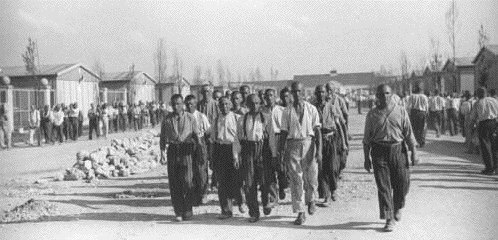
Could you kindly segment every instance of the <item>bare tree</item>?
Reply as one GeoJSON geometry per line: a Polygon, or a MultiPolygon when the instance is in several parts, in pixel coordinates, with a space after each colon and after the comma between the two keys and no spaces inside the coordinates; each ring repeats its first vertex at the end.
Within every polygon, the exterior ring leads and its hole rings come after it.
{"type": "MultiPolygon", "coordinates": [[[[403,49],[400,54],[400,64],[401,76],[403,81],[407,81],[409,78],[410,65],[407,54],[406,53],[403,49]]],[[[408,87],[410,93],[412,90],[412,84],[410,81],[408,87]]]]}
{"type": "Polygon", "coordinates": [[[223,64],[221,59],[218,59],[217,64],[217,70],[218,84],[222,86],[224,85],[225,81],[225,73],[223,64]]]}
{"type": "MultiPolygon", "coordinates": [[[[100,80],[101,81],[103,80],[105,73],[105,68],[103,64],[100,60],[99,58],[94,58],[94,63],[92,67],[92,70],[96,73],[100,80]]],[[[98,85],[94,85],[94,91],[96,92],[96,96],[94,96],[94,101],[96,98],[97,103],[100,103],[100,96],[99,92],[98,85]]]]}
{"type": "Polygon", "coordinates": [[[193,82],[193,84],[201,84],[202,82],[201,78],[202,76],[202,67],[199,65],[198,65],[194,67],[194,71],[192,80],[193,82]]]}
{"type": "MultiPolygon", "coordinates": [[[[21,55],[24,63],[26,71],[32,76],[33,81],[37,82],[38,89],[40,89],[40,83],[37,78],[36,76],[39,72],[40,69],[39,64],[39,57],[38,46],[35,40],[32,40],[29,36],[28,41],[28,45],[26,46],[26,50],[24,54],[21,55]]],[[[41,105],[39,96],[38,92],[36,95],[35,93],[35,100],[39,108],[41,105]]]]}
{"type": "Polygon", "coordinates": [[[159,83],[165,82],[167,78],[167,70],[168,62],[166,48],[163,37],[158,40],[158,44],[154,56],[155,73],[158,79],[157,79],[159,83]]]}
{"type": "Polygon", "coordinates": [[[214,78],[212,72],[211,67],[207,67],[204,73],[204,78],[207,82],[207,84],[214,84],[214,78]]]}
{"type": "Polygon", "coordinates": [[[255,76],[256,81],[263,81],[263,76],[259,68],[260,67],[256,67],[256,69],[254,73],[254,78],[255,76]]]}
{"type": "Polygon", "coordinates": [[[173,74],[176,80],[177,85],[178,89],[178,93],[181,93],[182,86],[183,72],[183,61],[180,56],[178,50],[175,49],[174,51],[173,60],[173,74]]]}
{"type": "Polygon", "coordinates": [[[275,68],[271,67],[271,78],[270,78],[272,81],[277,79],[279,73],[278,69],[273,69],[275,68]]]}
{"type": "Polygon", "coordinates": [[[128,79],[126,80],[130,80],[129,89],[130,102],[133,103],[135,103],[136,97],[137,84],[133,83],[133,79],[135,75],[135,65],[133,62],[132,64],[129,68],[127,76],[128,79]]]}
{"type": "Polygon", "coordinates": [[[233,80],[233,76],[228,66],[226,66],[226,81],[228,85],[229,89],[231,87],[231,83],[232,83],[234,79],[233,80]]]}
{"type": "Polygon", "coordinates": [[[449,42],[452,48],[452,54],[453,62],[454,62],[456,55],[456,44],[455,39],[456,33],[458,29],[457,22],[459,14],[456,4],[455,0],[452,0],[449,7],[448,11],[446,13],[446,24],[449,38],[449,42]]]}
{"type": "MultiPolygon", "coordinates": [[[[433,36],[430,37],[431,53],[431,70],[434,71],[440,71],[440,70],[442,63],[442,57],[440,53],[440,43],[439,39],[433,36]]],[[[439,75],[436,80],[435,86],[439,89],[441,93],[445,92],[445,83],[439,75]]]]}
{"type": "Polygon", "coordinates": [[[489,43],[489,38],[486,31],[485,30],[483,25],[482,22],[478,33],[478,43],[479,49],[480,49],[489,43]]]}
{"type": "Polygon", "coordinates": [[[239,71],[237,74],[237,80],[240,84],[243,80],[242,77],[239,71]]]}

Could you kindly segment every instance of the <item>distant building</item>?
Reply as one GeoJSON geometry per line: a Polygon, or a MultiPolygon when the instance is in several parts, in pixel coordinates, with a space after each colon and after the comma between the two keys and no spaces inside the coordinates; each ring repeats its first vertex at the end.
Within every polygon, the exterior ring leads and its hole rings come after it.
{"type": "Polygon", "coordinates": [[[190,94],[190,83],[186,78],[182,78],[181,85],[181,87],[179,88],[178,83],[178,78],[174,76],[170,76],[165,82],[163,82],[156,84],[155,94],[156,96],[157,101],[166,103],[167,104],[169,103],[171,98],[174,94],[178,93],[180,88],[180,94],[184,97],[190,94]]]}
{"type": "MultiPolygon", "coordinates": [[[[39,107],[46,105],[54,106],[55,104],[62,103],[67,104],[78,103],[80,109],[85,113],[89,108],[90,103],[97,102],[99,89],[98,83],[99,77],[86,67],[79,63],[63,64],[41,65],[34,76],[26,71],[25,66],[2,67],[2,75],[10,77],[13,95],[13,103],[12,105],[14,129],[27,128],[28,124],[29,109],[31,105],[35,105],[39,107]],[[46,85],[44,85],[42,79],[46,79],[46,85]]],[[[86,115],[84,124],[87,124],[86,115]]]]}
{"type": "Polygon", "coordinates": [[[107,97],[103,96],[104,92],[101,95],[101,101],[107,98],[108,103],[124,101],[136,104],[140,102],[146,103],[147,102],[155,101],[156,92],[155,88],[156,80],[146,73],[141,71],[127,71],[123,72],[104,73],[100,86],[103,91],[107,91],[107,97]]]}
{"type": "Polygon", "coordinates": [[[326,74],[299,75],[294,75],[293,80],[301,82],[305,87],[307,92],[310,91],[314,91],[314,88],[318,85],[324,85],[332,81],[336,83],[336,87],[338,87],[342,94],[355,94],[355,92],[363,90],[369,90],[373,86],[377,85],[377,75],[373,72],[346,73],[338,73],[335,69],[326,74]]]}
{"type": "Polygon", "coordinates": [[[494,89],[498,90],[498,44],[488,45],[482,47],[472,62],[475,66],[475,82],[474,86],[476,87],[484,86],[490,89],[494,89]]]}
{"type": "Polygon", "coordinates": [[[460,93],[467,90],[472,93],[474,92],[475,72],[474,65],[472,62],[474,58],[468,57],[461,57],[459,58],[455,58],[455,64],[452,59],[448,59],[446,63],[443,68],[443,72],[449,73],[445,76],[447,86],[446,84],[448,90],[452,90],[454,92],[460,93]]]}

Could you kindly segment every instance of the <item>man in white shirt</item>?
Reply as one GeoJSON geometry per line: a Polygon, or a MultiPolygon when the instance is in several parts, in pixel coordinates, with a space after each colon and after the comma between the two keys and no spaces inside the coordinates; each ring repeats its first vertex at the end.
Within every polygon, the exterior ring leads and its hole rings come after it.
{"type": "Polygon", "coordinates": [[[234,150],[234,143],[236,142],[237,132],[237,123],[240,117],[241,116],[230,111],[231,104],[229,99],[223,95],[219,100],[219,104],[220,114],[217,115],[213,122],[210,138],[213,145],[212,159],[213,169],[216,173],[216,177],[218,181],[218,194],[221,210],[220,219],[225,219],[233,217],[233,200],[237,199],[239,203],[242,202],[241,194],[242,180],[239,174],[238,166],[235,165],[235,159],[233,158],[234,150]]]}
{"type": "Polygon", "coordinates": [[[322,155],[322,138],[320,130],[321,125],[319,115],[317,109],[311,104],[303,100],[304,98],[304,89],[301,83],[293,81],[291,89],[293,97],[293,103],[286,110],[285,116],[282,120],[281,136],[286,140],[281,142],[279,152],[283,151],[286,143],[287,145],[287,150],[285,154],[285,159],[288,165],[292,196],[293,212],[299,214],[293,224],[301,225],[306,221],[305,208],[305,204],[308,204],[308,212],[311,216],[316,210],[316,206],[315,202],[318,197],[318,166],[317,161],[321,161],[322,155]]]}
{"type": "Polygon", "coordinates": [[[486,168],[481,172],[486,175],[491,175],[498,172],[498,141],[497,137],[498,131],[498,100],[492,97],[486,97],[486,88],[479,88],[477,91],[477,95],[479,99],[475,104],[471,114],[471,119],[478,127],[478,133],[481,150],[481,154],[486,168]]]}
{"type": "Polygon", "coordinates": [[[424,147],[425,143],[425,133],[426,121],[429,109],[428,97],[422,93],[422,87],[419,82],[414,88],[413,93],[409,98],[408,107],[410,110],[410,119],[413,129],[415,137],[418,143],[418,147],[424,147]]]}
{"type": "Polygon", "coordinates": [[[69,123],[71,127],[70,136],[70,138],[74,141],[76,141],[78,138],[78,125],[79,127],[78,119],[80,111],[78,107],[77,103],[73,103],[71,106],[69,113],[69,123]]]}
{"type": "Polygon", "coordinates": [[[187,112],[189,112],[193,114],[196,120],[199,142],[198,146],[196,146],[194,155],[193,160],[193,175],[194,187],[195,191],[194,198],[197,204],[207,204],[208,184],[208,170],[207,149],[205,140],[206,134],[208,134],[210,130],[211,126],[208,119],[206,115],[196,110],[197,102],[197,98],[193,95],[188,95],[185,99],[185,104],[187,112]]]}
{"type": "Polygon", "coordinates": [[[466,153],[470,153],[471,154],[473,153],[475,148],[476,148],[472,142],[473,125],[471,121],[471,114],[473,106],[475,101],[472,98],[469,91],[465,91],[464,94],[464,100],[460,107],[460,114],[462,114],[464,118],[464,126],[462,130],[463,130],[465,139],[465,145],[467,148],[466,153]]]}
{"type": "Polygon", "coordinates": [[[261,113],[261,101],[258,95],[254,94],[250,94],[245,101],[250,111],[238,119],[236,143],[234,145],[234,157],[236,165],[241,167],[241,174],[245,183],[245,193],[250,217],[249,222],[253,223],[258,221],[260,217],[258,198],[258,185],[261,190],[261,196],[264,214],[269,215],[276,201],[276,195],[271,193],[274,189],[274,172],[271,166],[272,159],[276,157],[276,154],[270,118],[272,116],[261,113]]]}
{"type": "Polygon", "coordinates": [[[31,105],[31,110],[29,116],[29,139],[28,144],[33,145],[34,145],[34,135],[36,132],[38,141],[38,146],[42,145],[41,144],[41,140],[40,123],[40,114],[39,110],[36,109],[35,105],[31,105]]]}
{"type": "Polygon", "coordinates": [[[437,90],[434,90],[434,94],[429,100],[429,106],[430,116],[433,122],[436,132],[436,137],[440,138],[441,130],[441,126],[444,114],[445,106],[445,102],[444,98],[439,95],[439,90],[435,89],[437,90]]]}
{"type": "Polygon", "coordinates": [[[40,122],[41,128],[45,138],[45,143],[49,143],[50,142],[54,143],[53,139],[52,138],[52,132],[53,118],[53,114],[51,110],[50,109],[49,105],[45,105],[43,111],[41,115],[40,122]]]}
{"type": "Polygon", "coordinates": [[[54,109],[53,116],[53,127],[54,125],[53,131],[56,135],[60,143],[62,143],[64,142],[63,135],[63,126],[62,126],[64,119],[64,112],[61,110],[59,105],[56,105],[54,109]]]}
{"type": "Polygon", "coordinates": [[[454,92],[449,100],[448,113],[448,126],[450,131],[450,135],[453,136],[458,134],[458,120],[459,116],[458,112],[460,105],[460,99],[454,92]]]}

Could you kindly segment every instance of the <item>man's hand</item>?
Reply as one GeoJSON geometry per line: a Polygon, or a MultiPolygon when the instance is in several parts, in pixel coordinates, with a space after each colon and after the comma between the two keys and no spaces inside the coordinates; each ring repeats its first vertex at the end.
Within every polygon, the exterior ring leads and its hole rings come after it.
{"type": "Polygon", "coordinates": [[[235,169],[239,169],[240,167],[240,162],[239,157],[234,157],[234,167],[235,169]]]}
{"type": "Polygon", "coordinates": [[[166,163],[166,159],[165,152],[164,150],[162,151],[161,152],[160,159],[160,163],[165,164],[166,163]]]}
{"type": "Polygon", "coordinates": [[[369,174],[370,172],[371,168],[372,170],[372,166],[371,159],[368,157],[366,157],[364,163],[364,168],[369,174]]]}
{"type": "Polygon", "coordinates": [[[417,157],[416,151],[411,151],[411,154],[412,166],[418,165],[419,163],[419,159],[417,157]]]}

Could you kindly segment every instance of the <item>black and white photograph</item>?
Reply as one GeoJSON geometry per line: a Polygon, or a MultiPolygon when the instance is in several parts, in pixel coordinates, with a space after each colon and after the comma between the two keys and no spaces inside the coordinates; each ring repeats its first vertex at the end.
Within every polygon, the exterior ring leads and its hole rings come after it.
{"type": "Polygon", "coordinates": [[[40,240],[229,239],[393,239],[498,240],[498,0],[327,0],[307,1],[285,0],[0,0],[0,239],[40,240]]]}

